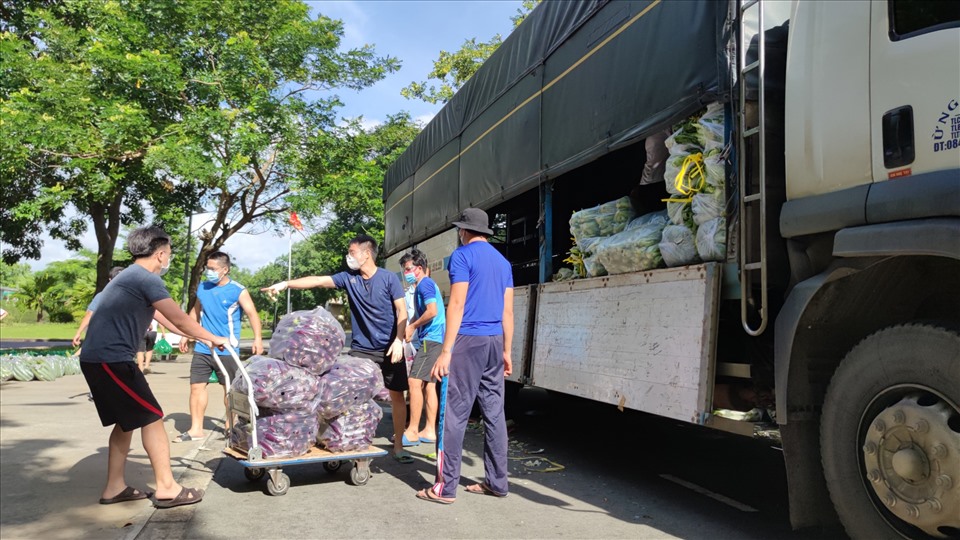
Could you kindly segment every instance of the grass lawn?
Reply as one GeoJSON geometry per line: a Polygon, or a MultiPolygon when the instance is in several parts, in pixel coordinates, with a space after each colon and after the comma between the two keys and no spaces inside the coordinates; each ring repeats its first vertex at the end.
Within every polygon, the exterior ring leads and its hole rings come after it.
{"type": "MultiPolygon", "coordinates": [[[[71,340],[80,323],[13,323],[1,322],[0,327],[0,338],[7,340],[37,339],[52,340],[71,340]]],[[[241,339],[250,339],[254,338],[253,331],[249,328],[244,326],[241,330],[241,339]]],[[[269,329],[263,329],[263,339],[269,339],[271,333],[269,329]]]]}

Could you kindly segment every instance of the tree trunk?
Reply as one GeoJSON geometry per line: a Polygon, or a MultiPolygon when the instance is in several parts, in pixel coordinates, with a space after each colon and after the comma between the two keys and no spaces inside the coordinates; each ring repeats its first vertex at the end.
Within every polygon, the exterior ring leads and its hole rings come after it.
{"type": "Polygon", "coordinates": [[[98,202],[90,204],[90,212],[97,240],[96,283],[96,292],[101,292],[109,280],[109,272],[113,265],[113,255],[118,235],[120,224],[120,210],[122,199],[122,192],[116,194],[111,202],[107,205],[98,202]]]}

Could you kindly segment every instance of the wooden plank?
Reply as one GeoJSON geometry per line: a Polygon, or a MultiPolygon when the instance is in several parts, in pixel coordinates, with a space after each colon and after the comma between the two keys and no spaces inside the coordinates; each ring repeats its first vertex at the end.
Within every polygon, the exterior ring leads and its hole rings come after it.
{"type": "Polygon", "coordinates": [[[387,451],[374,446],[369,446],[364,449],[360,450],[336,453],[317,446],[312,446],[308,452],[299,456],[266,458],[259,460],[249,460],[246,451],[229,447],[224,449],[223,453],[238,460],[254,465],[273,466],[311,462],[346,460],[373,457],[387,456],[387,451]]]}
{"type": "Polygon", "coordinates": [[[701,423],[710,407],[712,381],[713,343],[716,333],[716,304],[719,293],[719,267],[714,262],[702,265],[540,285],[538,292],[532,373],[532,383],[536,386],[689,422],[701,423]]]}
{"type": "Polygon", "coordinates": [[[511,351],[511,358],[513,365],[513,373],[505,380],[516,382],[523,382],[523,368],[526,358],[529,335],[527,329],[530,322],[529,315],[530,286],[514,288],[514,330],[511,351]]]}

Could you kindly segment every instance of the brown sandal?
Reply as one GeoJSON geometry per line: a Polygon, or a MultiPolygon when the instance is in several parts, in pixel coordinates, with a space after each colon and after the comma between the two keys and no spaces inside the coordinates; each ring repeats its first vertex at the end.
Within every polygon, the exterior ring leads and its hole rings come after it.
{"type": "Polygon", "coordinates": [[[507,496],[507,493],[499,493],[494,491],[484,482],[471,485],[466,487],[465,490],[470,493],[486,495],[492,496],[500,498],[507,496]]]}
{"type": "Polygon", "coordinates": [[[199,503],[202,499],[204,494],[204,490],[183,487],[180,493],[173,499],[156,499],[154,504],[156,508],[164,509],[199,503]]]}

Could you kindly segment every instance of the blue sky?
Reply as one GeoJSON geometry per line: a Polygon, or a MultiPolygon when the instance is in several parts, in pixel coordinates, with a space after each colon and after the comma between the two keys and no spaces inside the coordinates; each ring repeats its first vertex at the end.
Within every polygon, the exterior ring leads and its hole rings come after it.
{"type": "MultiPolygon", "coordinates": [[[[428,120],[439,110],[439,106],[415,100],[407,100],[400,95],[400,90],[411,82],[425,80],[441,50],[454,51],[467,39],[474,38],[484,41],[499,33],[505,38],[513,28],[511,18],[521,6],[521,0],[459,1],[379,1],[374,0],[330,1],[308,1],[314,15],[318,13],[344,21],[343,49],[373,44],[378,55],[388,55],[402,59],[401,69],[373,86],[360,92],[341,90],[337,92],[344,105],[340,115],[351,118],[362,116],[368,125],[380,122],[390,115],[404,110],[420,121],[428,120]]],[[[253,235],[239,233],[230,238],[224,248],[241,267],[253,270],[287,254],[287,243],[269,233],[253,235]]],[[[68,258],[72,255],[61,242],[45,237],[40,260],[26,262],[35,270],[42,269],[50,262],[68,258]]],[[[84,247],[96,251],[96,241],[91,229],[83,238],[84,247]]],[[[203,216],[194,217],[194,230],[204,222],[203,216]]]]}

